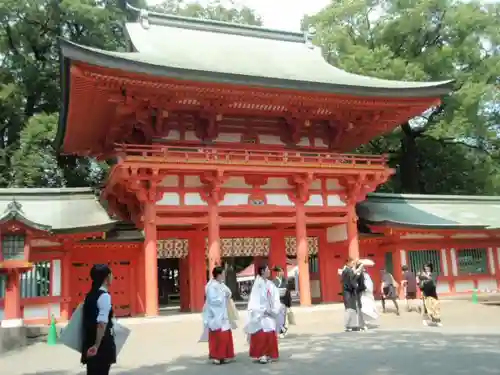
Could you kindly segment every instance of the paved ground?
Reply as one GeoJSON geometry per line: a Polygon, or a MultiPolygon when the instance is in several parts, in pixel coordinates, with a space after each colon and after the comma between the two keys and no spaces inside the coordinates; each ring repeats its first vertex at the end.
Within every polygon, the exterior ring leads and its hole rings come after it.
{"type": "MultiPolygon", "coordinates": [[[[463,301],[443,302],[444,328],[423,327],[417,313],[405,313],[398,317],[392,314],[382,315],[379,328],[368,332],[342,333],[342,310],[334,307],[295,311],[299,325],[292,327],[293,333],[280,342],[281,361],[265,366],[252,363],[246,354],[248,349],[241,330],[235,331],[235,345],[238,353],[236,363],[220,366],[208,365],[206,343],[197,343],[201,330],[201,321],[197,315],[184,319],[174,319],[170,317],[148,322],[137,321],[130,323],[132,333],[112,373],[127,375],[154,375],[158,374],[187,375],[205,374],[210,375],[291,374],[303,374],[312,372],[316,375],[348,374],[359,375],[419,375],[426,374],[483,375],[500,373],[500,307],[476,305],[463,301]]],[[[78,363],[78,355],[63,346],[49,347],[44,344],[36,344],[21,350],[0,357],[0,373],[8,375],[60,375],[83,374],[84,370],[78,363]]]]}

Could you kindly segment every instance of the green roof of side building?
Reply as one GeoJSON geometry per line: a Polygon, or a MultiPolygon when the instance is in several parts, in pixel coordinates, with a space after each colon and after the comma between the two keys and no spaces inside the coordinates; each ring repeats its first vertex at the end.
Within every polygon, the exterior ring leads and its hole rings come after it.
{"type": "Polygon", "coordinates": [[[358,204],[357,209],[358,216],[371,224],[428,229],[495,229],[500,228],[500,197],[494,196],[463,196],[441,195],[407,195],[374,193],[368,195],[367,200],[358,204]]]}
{"type": "Polygon", "coordinates": [[[17,220],[32,228],[55,233],[64,233],[98,231],[106,231],[114,227],[116,221],[111,219],[106,211],[90,188],[22,188],[20,189],[0,189],[0,223],[12,220],[17,220]]]}
{"type": "Polygon", "coordinates": [[[319,48],[312,45],[307,36],[301,33],[285,32],[258,27],[203,20],[149,12],[129,7],[138,12],[139,22],[127,23],[125,28],[134,52],[111,52],[78,45],[64,40],[60,42],[63,58],[84,62],[89,64],[138,73],[191,81],[234,84],[248,86],[286,89],[324,93],[333,93],[364,96],[395,97],[437,97],[449,93],[452,88],[453,81],[430,82],[408,82],[380,79],[352,74],[331,66],[323,57],[319,48]]]}

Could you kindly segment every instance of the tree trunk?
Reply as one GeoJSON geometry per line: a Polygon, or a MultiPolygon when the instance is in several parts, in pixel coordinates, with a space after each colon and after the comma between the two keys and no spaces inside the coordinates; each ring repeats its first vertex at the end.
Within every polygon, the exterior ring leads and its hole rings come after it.
{"type": "Polygon", "coordinates": [[[235,257],[229,257],[225,259],[225,282],[228,287],[231,291],[233,300],[238,301],[242,300],[239,290],[237,279],[235,264],[235,257]]]}
{"type": "Polygon", "coordinates": [[[408,193],[417,194],[421,193],[419,177],[418,152],[415,135],[412,130],[408,122],[401,125],[403,136],[401,140],[401,154],[399,166],[399,173],[402,193],[408,193]]]}

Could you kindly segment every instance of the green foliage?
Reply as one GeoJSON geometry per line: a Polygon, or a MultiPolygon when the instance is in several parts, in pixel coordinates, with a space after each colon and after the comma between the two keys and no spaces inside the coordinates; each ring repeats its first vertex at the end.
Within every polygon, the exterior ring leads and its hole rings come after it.
{"type": "MultiPolygon", "coordinates": [[[[125,10],[125,0],[0,0],[0,53],[2,57],[0,67],[0,187],[10,186],[23,187],[99,186],[105,178],[108,166],[89,158],[80,158],[72,156],[58,156],[51,143],[57,128],[58,115],[61,105],[58,38],[62,37],[83,45],[110,50],[126,50],[123,22],[139,16],[134,12],[125,10]]],[[[176,0],[169,0],[157,8],[188,16],[260,25],[260,20],[249,8],[233,9],[224,8],[219,2],[212,2],[206,7],[196,4],[189,4],[176,0]]],[[[142,8],[146,5],[144,0],[128,0],[131,6],[142,8]]]]}
{"type": "Polygon", "coordinates": [[[317,32],[316,42],[322,47],[325,57],[330,63],[350,72],[389,79],[418,81],[456,79],[456,91],[445,99],[440,107],[433,108],[386,136],[375,140],[362,148],[363,152],[389,153],[391,165],[397,169],[397,175],[384,189],[393,191],[419,193],[496,193],[500,155],[498,135],[500,112],[500,94],[498,88],[500,77],[500,6],[476,1],[466,2],[455,0],[389,0],[385,1],[355,0],[334,0],[317,15],[303,19],[303,28],[314,26],[317,32]]]}

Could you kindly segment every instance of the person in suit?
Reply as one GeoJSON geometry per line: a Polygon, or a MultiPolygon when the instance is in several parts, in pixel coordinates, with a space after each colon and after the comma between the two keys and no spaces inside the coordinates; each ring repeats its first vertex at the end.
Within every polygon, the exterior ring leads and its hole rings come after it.
{"type": "Polygon", "coordinates": [[[112,273],[110,268],[104,264],[97,264],[92,267],[90,274],[92,284],[91,288],[86,297],[83,305],[82,334],[83,339],[82,341],[81,362],[87,366],[87,375],[108,375],[112,364],[116,363],[116,347],[114,338],[113,323],[114,315],[112,307],[111,296],[108,291],[111,285],[112,279],[112,273]]]}
{"type": "Polygon", "coordinates": [[[281,338],[284,338],[286,336],[288,329],[286,320],[288,309],[292,308],[291,307],[292,301],[289,285],[282,268],[278,266],[274,266],[273,271],[277,274],[273,281],[279,291],[280,297],[280,301],[282,305],[279,316],[279,333],[281,338]]]}

